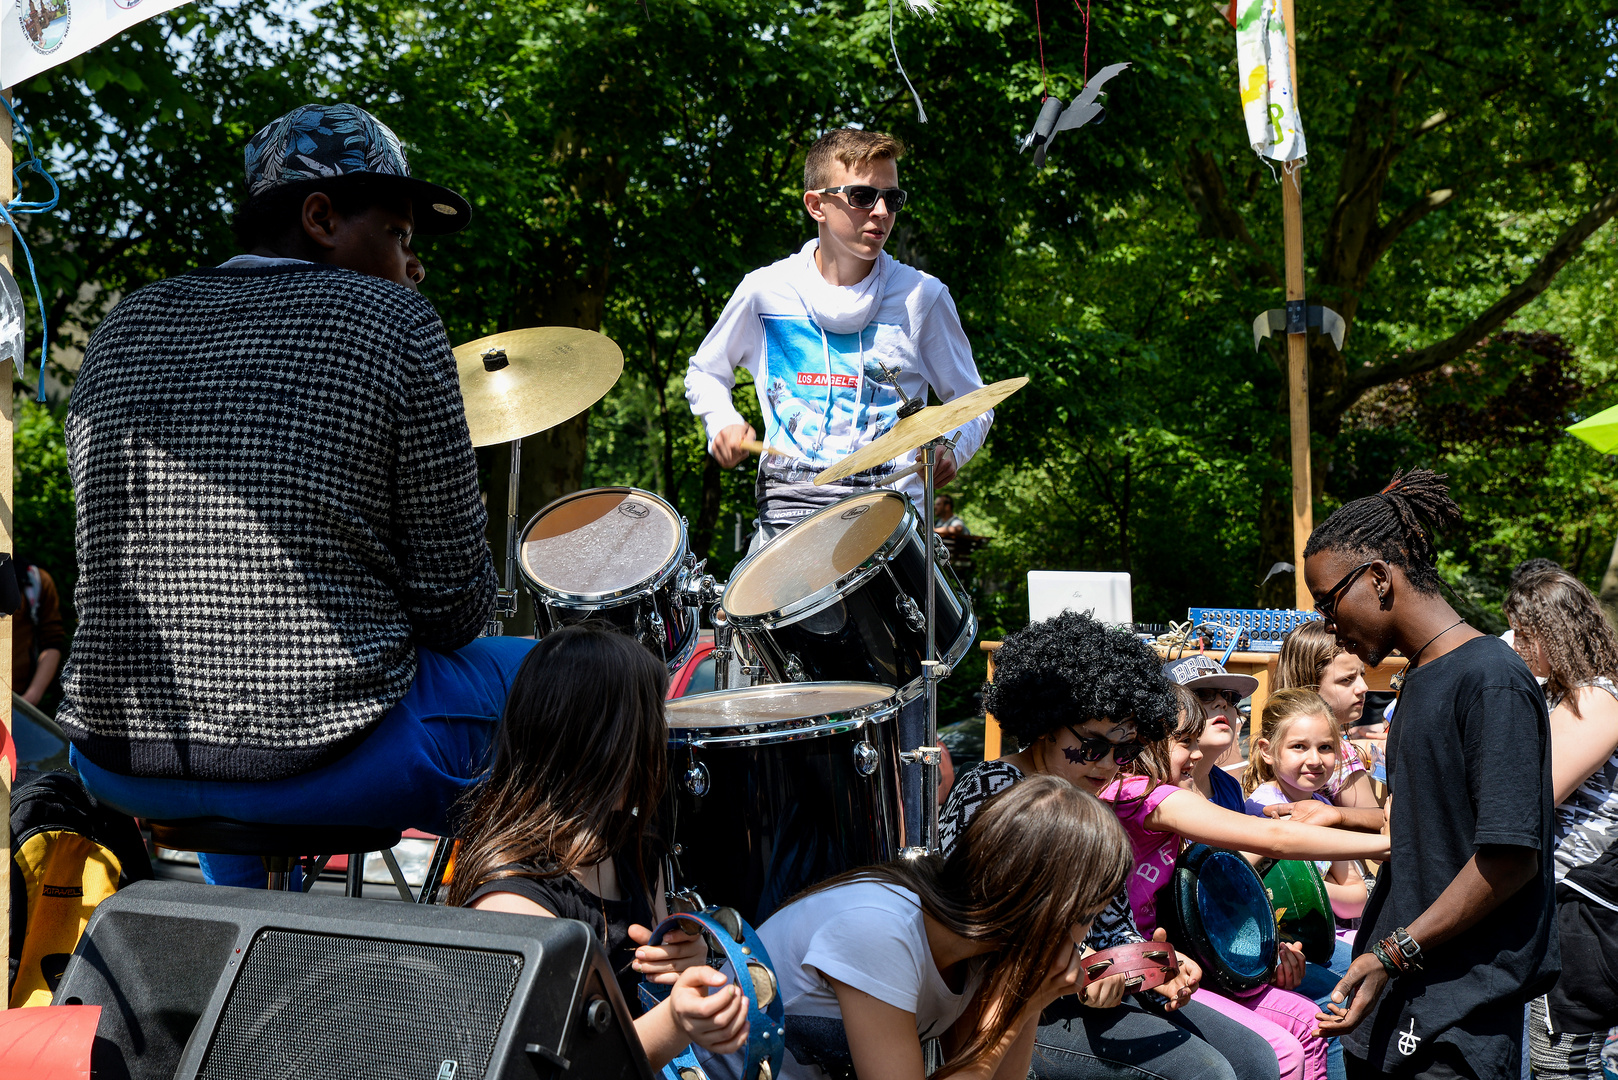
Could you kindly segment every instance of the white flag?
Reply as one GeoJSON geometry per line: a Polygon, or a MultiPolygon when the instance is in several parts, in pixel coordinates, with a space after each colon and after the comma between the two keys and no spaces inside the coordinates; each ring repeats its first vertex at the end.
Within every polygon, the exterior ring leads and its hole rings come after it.
{"type": "Polygon", "coordinates": [[[1288,62],[1285,25],[1279,0],[1250,0],[1242,8],[1236,24],[1241,102],[1250,144],[1258,154],[1280,161],[1289,161],[1306,157],[1306,147],[1288,62]]]}
{"type": "Polygon", "coordinates": [[[90,49],[134,24],[180,5],[189,0],[0,0],[0,87],[9,88],[90,49]]]}

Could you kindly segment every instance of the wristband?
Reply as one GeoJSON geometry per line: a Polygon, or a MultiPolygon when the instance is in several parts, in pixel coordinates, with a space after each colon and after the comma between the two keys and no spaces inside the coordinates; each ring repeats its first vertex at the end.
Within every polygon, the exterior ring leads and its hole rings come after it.
{"type": "Polygon", "coordinates": [[[1376,942],[1371,945],[1370,950],[1373,955],[1382,965],[1390,978],[1397,978],[1402,972],[1385,950],[1382,942],[1376,942]]]}
{"type": "Polygon", "coordinates": [[[1422,949],[1405,927],[1397,927],[1384,942],[1389,954],[1396,954],[1396,958],[1403,968],[1422,970],[1422,949]]]}

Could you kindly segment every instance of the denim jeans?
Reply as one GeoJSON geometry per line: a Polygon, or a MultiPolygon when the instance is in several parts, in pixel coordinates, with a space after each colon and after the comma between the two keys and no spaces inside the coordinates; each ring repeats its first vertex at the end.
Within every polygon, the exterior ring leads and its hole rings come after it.
{"type": "MultiPolygon", "coordinates": [[[[418,672],[406,694],[353,749],[335,761],[298,776],[264,782],[225,782],[131,777],[101,769],[74,749],[70,759],[95,798],[128,815],[151,819],[218,817],[253,823],[353,825],[393,829],[415,828],[440,835],[455,835],[454,805],[486,767],[488,753],[515,673],[535,643],[531,638],[481,638],[450,654],[418,649],[418,672]]],[[[264,888],[266,873],[256,857],[207,855],[200,858],[208,882],[264,888]]]]}
{"type": "Polygon", "coordinates": [[[1138,1004],[1138,996],[1115,1008],[1101,1011],[1083,1006],[1074,998],[1063,999],[1044,1014],[1036,1038],[1030,1073],[1039,1080],[1278,1080],[1277,1057],[1265,1039],[1245,1026],[1193,1001],[1173,1013],[1138,1004]]]}

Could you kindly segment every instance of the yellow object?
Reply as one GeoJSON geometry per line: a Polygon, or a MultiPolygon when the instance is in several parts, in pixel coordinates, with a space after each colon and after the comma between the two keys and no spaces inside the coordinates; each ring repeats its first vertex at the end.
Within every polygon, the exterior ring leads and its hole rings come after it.
{"type": "Polygon", "coordinates": [[[13,858],[12,872],[22,875],[27,894],[27,928],[17,976],[8,1005],[12,1008],[50,1005],[54,991],[46,972],[58,978],[98,903],[115,893],[122,870],[119,861],[106,847],[77,832],[51,829],[28,838],[13,858]]]}
{"type": "Polygon", "coordinates": [[[1267,68],[1263,65],[1259,65],[1251,71],[1247,87],[1241,91],[1241,102],[1244,107],[1250,103],[1259,99],[1266,89],[1267,77],[1267,68]]]}

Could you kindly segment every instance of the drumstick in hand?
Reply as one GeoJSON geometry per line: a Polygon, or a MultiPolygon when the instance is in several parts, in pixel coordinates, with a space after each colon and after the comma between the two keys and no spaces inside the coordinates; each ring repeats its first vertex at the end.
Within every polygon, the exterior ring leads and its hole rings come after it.
{"type": "Polygon", "coordinates": [[[767,453],[775,453],[760,441],[755,439],[739,440],[737,444],[738,448],[749,453],[762,456],[767,453]]]}

